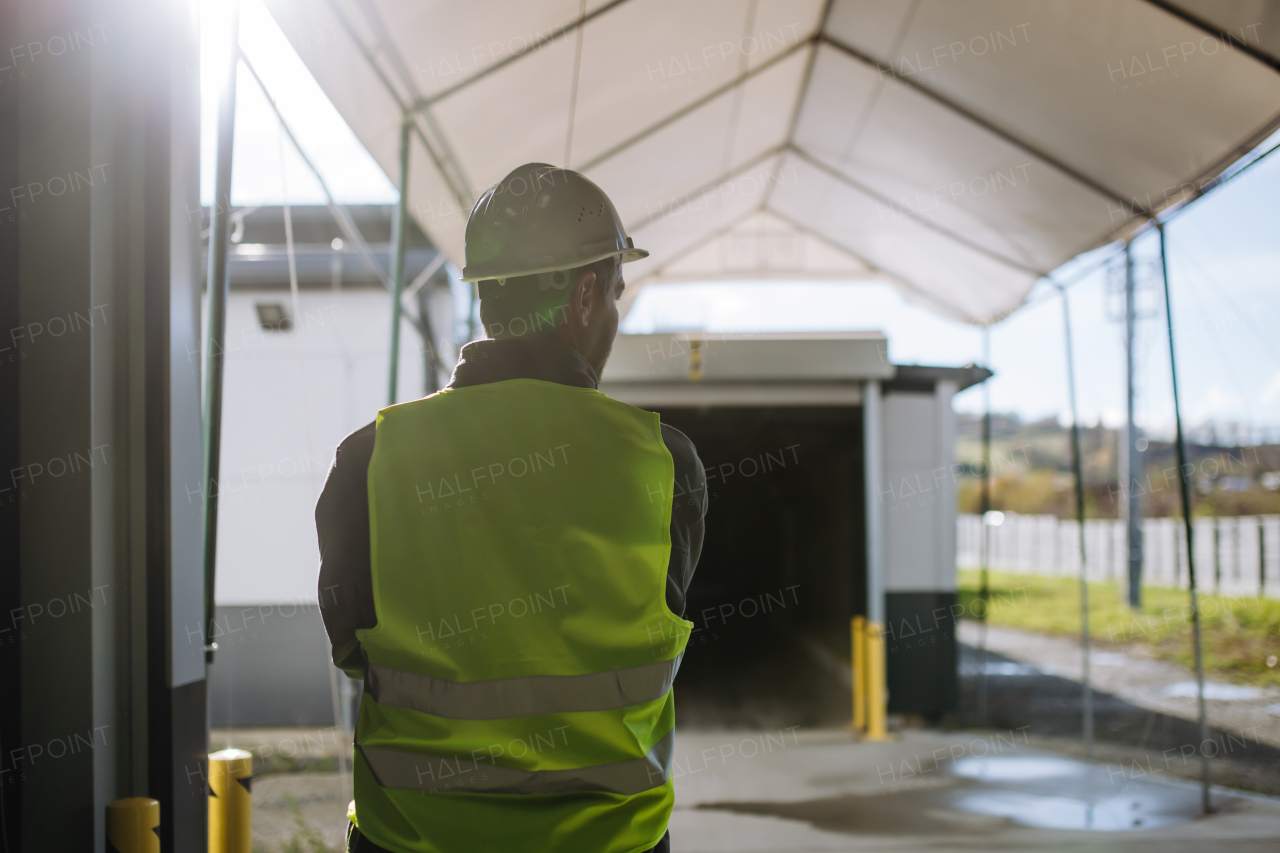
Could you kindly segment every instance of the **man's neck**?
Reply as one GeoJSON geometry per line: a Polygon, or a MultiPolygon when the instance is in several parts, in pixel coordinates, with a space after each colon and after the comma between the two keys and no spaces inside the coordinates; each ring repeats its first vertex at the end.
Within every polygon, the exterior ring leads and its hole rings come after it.
{"type": "Polygon", "coordinates": [[[520,378],[541,380],[579,387],[598,388],[599,378],[593,368],[577,350],[547,339],[502,338],[473,341],[462,348],[458,364],[448,387],[456,388],[520,378]]]}

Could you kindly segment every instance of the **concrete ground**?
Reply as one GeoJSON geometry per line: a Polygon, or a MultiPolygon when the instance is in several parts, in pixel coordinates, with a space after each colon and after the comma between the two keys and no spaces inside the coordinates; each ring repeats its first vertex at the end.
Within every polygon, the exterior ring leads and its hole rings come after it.
{"type": "MultiPolygon", "coordinates": [[[[1108,648],[1093,655],[1098,764],[1080,763],[1079,647],[1071,640],[998,627],[988,632],[988,728],[965,731],[906,730],[888,744],[859,743],[836,725],[847,690],[845,664],[820,648],[791,648],[791,670],[743,673],[704,653],[709,669],[730,673],[700,692],[687,689],[673,767],[677,804],[671,820],[672,849],[678,853],[798,851],[1152,851],[1182,853],[1227,845],[1232,852],[1280,850],[1280,799],[1241,793],[1238,788],[1280,794],[1280,719],[1270,712],[1278,697],[1268,694],[1233,702],[1209,701],[1213,735],[1230,748],[1213,765],[1218,813],[1200,816],[1197,763],[1182,756],[1181,748],[1197,741],[1193,698],[1165,695],[1168,687],[1191,678],[1184,669],[1142,656],[1141,649],[1108,648]],[[1087,822],[1128,828],[1112,831],[1080,829],[1087,822]],[[763,697],[759,684],[774,686],[763,697]]],[[[342,850],[349,799],[349,738],[333,728],[314,730],[242,730],[213,732],[214,749],[232,744],[255,752],[254,850],[260,853],[317,853],[342,850]]],[[[973,625],[961,625],[961,719],[971,719],[980,668],[973,625]]],[[[774,659],[761,655],[760,669],[774,659]]]]}
{"type": "MultiPolygon", "coordinates": [[[[1176,853],[1207,850],[1223,844],[1240,853],[1280,850],[1280,800],[1214,789],[1219,813],[1200,818],[1198,787],[1165,777],[1136,779],[1117,768],[1089,766],[1036,748],[1027,731],[940,732],[910,729],[888,744],[859,743],[843,729],[785,729],[681,733],[677,736],[673,773],[677,803],[671,821],[672,849],[678,853],[838,851],[1154,851],[1176,853]],[[1082,824],[1088,818],[1096,825],[1127,825],[1129,830],[1103,832],[1060,828],[1082,824]],[[1030,818],[1048,826],[1021,825],[1030,818]]],[[[341,771],[271,773],[254,781],[254,849],[263,853],[341,850],[350,783],[341,771]]],[[[260,744],[294,740],[252,732],[260,744]]]]}
{"type": "Polygon", "coordinates": [[[786,746],[778,746],[779,733],[703,733],[678,736],[677,749],[677,807],[671,821],[673,851],[708,853],[723,851],[972,851],[976,850],[1127,851],[1202,851],[1226,842],[1233,851],[1280,850],[1280,800],[1215,792],[1221,813],[1198,818],[1198,789],[1180,782],[1136,780],[1031,748],[1020,731],[948,733],[917,730],[904,732],[895,743],[858,743],[844,730],[784,731],[786,746]],[[1092,805],[1095,824],[1131,825],[1134,814],[1144,825],[1116,832],[1025,826],[1007,814],[1061,826],[1084,820],[1092,805]],[[985,770],[996,776],[996,759],[1012,762],[1011,779],[982,779],[985,770]]]}

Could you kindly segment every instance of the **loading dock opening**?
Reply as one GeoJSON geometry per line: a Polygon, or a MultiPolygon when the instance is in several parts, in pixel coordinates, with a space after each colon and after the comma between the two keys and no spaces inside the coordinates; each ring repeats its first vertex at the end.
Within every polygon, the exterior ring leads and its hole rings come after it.
{"type": "MultiPolygon", "coordinates": [[[[679,677],[678,721],[682,725],[773,727],[841,724],[851,718],[849,619],[859,615],[884,624],[888,710],[936,721],[956,709],[955,563],[954,394],[990,375],[984,368],[894,366],[887,361],[887,341],[879,332],[757,335],[620,335],[600,388],[617,399],[657,413],[692,439],[707,470],[708,515],[701,559],[689,590],[685,616],[695,624],[679,677]]],[[[676,483],[675,500],[696,499],[696,484],[676,483]]]]}
{"type": "MultiPolygon", "coordinates": [[[[763,728],[837,724],[849,718],[849,694],[839,677],[847,672],[849,616],[865,612],[865,552],[863,518],[861,407],[775,407],[763,406],[655,407],[665,422],[683,431],[694,442],[706,467],[708,510],[702,556],[688,592],[686,615],[695,625],[681,670],[678,715],[680,725],[724,725],[763,728]]],[[[689,489],[677,486],[676,499],[693,499],[689,489]]]]}

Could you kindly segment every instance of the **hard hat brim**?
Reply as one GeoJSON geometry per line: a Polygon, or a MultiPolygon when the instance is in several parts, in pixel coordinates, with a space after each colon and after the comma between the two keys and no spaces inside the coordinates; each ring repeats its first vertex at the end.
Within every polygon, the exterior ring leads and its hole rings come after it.
{"type": "Polygon", "coordinates": [[[475,269],[471,266],[464,267],[460,280],[466,282],[496,279],[500,281],[511,278],[533,275],[562,270],[576,269],[617,255],[621,263],[628,263],[648,257],[650,253],[646,250],[637,248],[627,248],[602,252],[596,255],[589,255],[570,264],[560,263],[531,269],[523,268],[505,270],[501,268],[485,269],[475,269]]]}

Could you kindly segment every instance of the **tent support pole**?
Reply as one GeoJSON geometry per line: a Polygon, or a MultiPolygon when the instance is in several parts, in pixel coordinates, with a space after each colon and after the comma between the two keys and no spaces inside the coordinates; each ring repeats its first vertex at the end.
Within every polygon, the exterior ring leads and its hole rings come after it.
{"type": "Polygon", "coordinates": [[[1063,304],[1064,330],[1070,402],[1072,417],[1071,439],[1073,471],[1076,483],[1076,508],[1080,561],[1080,580],[1079,584],[1081,623],[1082,671],[1082,728],[1086,760],[1092,761],[1094,757],[1094,721],[1092,697],[1090,663],[1090,619],[1087,578],[1087,565],[1085,531],[1085,510],[1082,456],[1079,432],[1080,417],[1077,402],[1073,352],[1068,298],[1065,288],[1060,288],[1063,304]]]}
{"type": "Polygon", "coordinates": [[[408,116],[403,116],[399,144],[399,197],[396,216],[393,225],[391,282],[392,286],[392,297],[390,351],[388,382],[388,406],[394,405],[397,398],[399,351],[399,334],[401,322],[401,296],[404,286],[404,271],[407,212],[408,173],[411,124],[408,116]]]}
{"type": "Polygon", "coordinates": [[[1134,487],[1141,480],[1143,455],[1137,445],[1140,435],[1135,423],[1135,400],[1136,394],[1135,357],[1136,309],[1134,269],[1131,240],[1125,242],[1125,324],[1126,346],[1126,425],[1123,469],[1126,482],[1120,494],[1125,498],[1125,509],[1129,607],[1135,610],[1141,610],[1141,591],[1144,556],[1144,547],[1140,496],[1134,487]]]}
{"type": "Polygon", "coordinates": [[[470,290],[470,297],[468,305],[468,317],[467,321],[468,335],[468,342],[476,340],[477,336],[478,286],[474,283],[468,282],[470,290]]]}
{"type": "MultiPolygon", "coordinates": [[[[982,426],[982,447],[984,470],[981,488],[981,501],[980,512],[982,537],[979,599],[982,603],[979,644],[978,723],[985,726],[987,719],[988,689],[987,662],[988,658],[987,641],[989,586],[990,543],[991,527],[987,513],[991,510],[991,412],[989,378],[983,381],[983,398],[984,412],[982,426]]],[[[990,326],[983,326],[983,366],[990,369],[990,326]]]]}
{"type": "MultiPolygon", "coordinates": [[[[390,278],[374,257],[370,248],[345,207],[337,203],[323,176],[303,150],[270,93],[247,57],[242,52],[239,58],[254,79],[300,158],[316,179],[324,194],[329,211],[347,241],[352,244],[364,265],[385,289],[391,290],[390,278]]],[[[408,315],[410,322],[429,345],[429,330],[419,317],[408,315]]]]}
{"type": "Polygon", "coordinates": [[[1204,691],[1204,673],[1201,631],[1193,542],[1193,526],[1188,467],[1186,461],[1186,450],[1180,414],[1173,327],[1164,224],[1157,222],[1160,244],[1161,270],[1165,301],[1176,432],[1176,448],[1180,474],[1180,488],[1187,554],[1188,576],[1197,690],[1198,716],[1201,742],[1200,746],[1202,801],[1202,810],[1206,815],[1213,812],[1210,796],[1210,758],[1203,748],[1209,737],[1204,691]]]}
{"type": "Polygon", "coordinates": [[[205,364],[205,395],[203,411],[204,467],[202,482],[204,493],[203,545],[205,661],[212,665],[216,646],[212,638],[215,609],[217,531],[222,399],[225,347],[226,306],[229,288],[228,265],[231,181],[233,164],[238,46],[239,3],[230,5],[230,48],[219,104],[215,173],[215,191],[210,213],[209,255],[207,281],[207,346],[205,364]]]}
{"type": "Polygon", "coordinates": [[[877,379],[864,382],[862,404],[864,477],[866,516],[866,599],[867,639],[865,660],[867,709],[865,740],[883,741],[888,739],[885,724],[887,705],[885,646],[884,635],[887,623],[884,564],[885,558],[883,497],[879,488],[885,477],[883,422],[883,399],[881,383],[877,379]]]}

